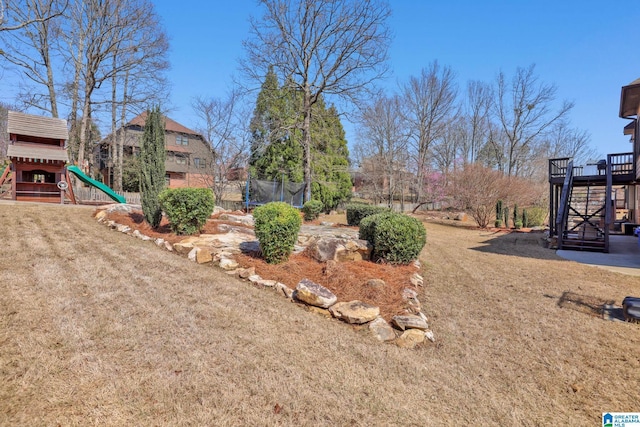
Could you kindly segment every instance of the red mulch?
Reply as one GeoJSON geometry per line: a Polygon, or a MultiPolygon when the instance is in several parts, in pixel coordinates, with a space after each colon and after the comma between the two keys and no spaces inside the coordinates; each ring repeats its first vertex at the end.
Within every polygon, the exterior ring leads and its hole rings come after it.
{"type": "MultiPolygon", "coordinates": [[[[394,315],[404,313],[405,304],[402,298],[402,291],[406,288],[416,289],[408,279],[418,270],[414,265],[400,266],[363,261],[336,263],[321,263],[303,254],[293,254],[287,262],[275,265],[268,264],[262,259],[252,254],[241,254],[233,256],[243,268],[254,267],[257,274],[266,279],[276,280],[294,288],[301,279],[306,278],[327,288],[337,295],[339,301],[359,300],[379,307],[383,318],[389,320],[394,315]],[[386,285],[380,289],[366,284],[369,279],[383,279],[386,285]]],[[[134,212],[129,214],[114,212],[107,215],[108,219],[135,229],[148,236],[155,238],[161,238],[173,244],[183,240],[186,236],[179,236],[171,232],[168,222],[164,217],[158,229],[154,229],[145,221],[142,212],[134,212]]],[[[217,216],[212,216],[203,229],[201,234],[222,234],[217,225],[224,224],[238,225],[238,224],[217,219],[217,216]]]]}

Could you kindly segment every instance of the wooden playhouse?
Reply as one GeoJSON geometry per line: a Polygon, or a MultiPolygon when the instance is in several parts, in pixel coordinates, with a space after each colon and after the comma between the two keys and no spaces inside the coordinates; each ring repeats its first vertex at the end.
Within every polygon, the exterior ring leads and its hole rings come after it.
{"type": "Polygon", "coordinates": [[[66,183],[65,165],[69,161],[65,144],[68,138],[68,132],[66,120],[32,115],[9,111],[7,125],[9,136],[9,144],[7,148],[7,156],[10,163],[0,178],[0,186],[4,183],[6,188],[10,182],[10,189],[6,192],[12,200],[58,203],[64,203],[66,183]]]}

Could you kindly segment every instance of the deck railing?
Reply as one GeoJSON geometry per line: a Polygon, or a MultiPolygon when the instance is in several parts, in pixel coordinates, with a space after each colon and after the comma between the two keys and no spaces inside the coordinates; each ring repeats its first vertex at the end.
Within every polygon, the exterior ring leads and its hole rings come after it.
{"type": "MultiPolygon", "coordinates": [[[[617,153],[607,155],[607,164],[598,165],[577,166],[573,166],[572,173],[574,177],[601,175],[606,175],[606,168],[608,163],[612,175],[631,175],[635,173],[633,153],[617,153]]],[[[567,173],[567,169],[571,158],[557,158],[549,160],[549,178],[564,178],[567,173]]]]}

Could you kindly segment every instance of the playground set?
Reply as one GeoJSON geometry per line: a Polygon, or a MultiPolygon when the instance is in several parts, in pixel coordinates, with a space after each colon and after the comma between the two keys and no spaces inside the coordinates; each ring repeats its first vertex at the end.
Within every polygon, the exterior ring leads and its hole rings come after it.
{"type": "Polygon", "coordinates": [[[77,204],[70,178],[71,174],[84,183],[97,188],[118,203],[126,203],[126,199],[102,183],[91,178],[75,165],[70,165],[65,144],[68,138],[68,133],[66,120],[32,115],[9,111],[7,124],[9,136],[9,144],[7,148],[7,156],[10,162],[0,176],[0,198],[22,201],[57,203],[64,204],[67,199],[72,203],[77,204]]]}

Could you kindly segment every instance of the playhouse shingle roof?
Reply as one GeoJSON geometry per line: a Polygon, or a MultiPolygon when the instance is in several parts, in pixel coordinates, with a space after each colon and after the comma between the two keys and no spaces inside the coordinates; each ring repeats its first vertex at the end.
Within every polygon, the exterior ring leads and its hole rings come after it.
{"type": "Polygon", "coordinates": [[[53,118],[26,114],[13,111],[8,111],[8,132],[12,134],[46,138],[58,140],[68,140],[68,135],[67,122],[63,119],[53,118]]]}
{"type": "Polygon", "coordinates": [[[30,159],[36,161],[59,161],[68,162],[68,157],[67,152],[64,148],[53,146],[48,146],[41,144],[19,143],[8,145],[7,150],[7,156],[10,158],[17,158],[30,159]]]}

